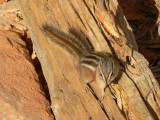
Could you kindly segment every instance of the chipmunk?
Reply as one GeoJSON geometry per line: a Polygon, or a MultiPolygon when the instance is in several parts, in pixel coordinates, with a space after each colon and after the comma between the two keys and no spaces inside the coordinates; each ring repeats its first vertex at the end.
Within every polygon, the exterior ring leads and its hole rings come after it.
{"type": "Polygon", "coordinates": [[[121,68],[120,63],[116,58],[112,56],[108,53],[100,52],[95,52],[91,50],[88,50],[89,46],[88,48],[83,44],[81,40],[77,39],[76,37],[71,34],[67,34],[61,30],[57,28],[52,28],[48,26],[43,26],[43,31],[48,35],[51,37],[56,38],[56,41],[67,47],[67,46],[71,48],[72,48],[73,52],[74,52],[79,55],[80,73],[80,81],[87,86],[87,84],[93,81],[97,82],[98,86],[100,90],[100,98],[103,98],[105,95],[105,90],[106,86],[110,84],[118,75],[120,71],[121,68]]]}

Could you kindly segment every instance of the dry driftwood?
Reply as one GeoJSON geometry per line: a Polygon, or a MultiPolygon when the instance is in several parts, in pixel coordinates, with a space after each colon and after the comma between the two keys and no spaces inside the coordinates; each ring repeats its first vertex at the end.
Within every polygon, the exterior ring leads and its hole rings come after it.
{"type": "Polygon", "coordinates": [[[110,119],[119,120],[128,119],[141,120],[148,119],[146,120],[160,119],[160,89],[158,84],[148,67],[148,63],[146,60],[138,51],[134,36],[130,27],[127,22],[117,1],[113,0],[98,0],[94,1],[90,0],[49,0],[19,0],[19,1],[24,18],[30,33],[40,61],[42,66],[43,71],[48,84],[52,103],[51,107],[55,116],[56,120],[70,119],[75,120],[105,120],[110,119]],[[63,47],[54,42],[42,32],[42,26],[45,24],[52,26],[58,27],[67,33],[72,33],[76,34],[85,40],[89,40],[95,51],[104,51],[110,53],[115,53],[125,67],[125,71],[122,73],[122,77],[105,89],[106,99],[99,101],[96,96],[99,96],[99,91],[93,81],[90,85],[94,92],[94,94],[90,91],[86,93],[82,93],[82,86],[79,80],[79,76],[78,57],[69,52],[63,47]]]}

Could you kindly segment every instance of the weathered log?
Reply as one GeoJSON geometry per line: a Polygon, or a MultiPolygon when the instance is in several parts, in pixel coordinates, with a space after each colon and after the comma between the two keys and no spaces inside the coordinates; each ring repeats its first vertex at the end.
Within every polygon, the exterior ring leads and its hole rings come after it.
{"type": "Polygon", "coordinates": [[[113,0],[108,1],[104,0],[91,1],[87,0],[70,0],[66,1],[56,0],[40,0],[36,1],[32,0],[19,0],[22,13],[28,28],[42,66],[43,71],[48,84],[52,103],[51,107],[55,116],[56,120],[70,119],[75,120],[87,120],[92,119],[99,120],[116,119],[114,120],[133,119],[137,120],[144,119],[151,120],[156,119],[160,119],[160,89],[158,83],[148,67],[148,63],[144,57],[139,53],[132,30],[128,24],[117,1],[113,0]],[[91,82],[90,85],[94,93],[90,91],[86,93],[82,93],[82,85],[79,80],[79,67],[78,65],[79,57],[67,51],[66,48],[61,46],[43,33],[42,28],[43,24],[53,27],[57,27],[69,34],[71,33],[86,41],[89,40],[95,51],[101,51],[115,54],[123,64],[125,69],[120,78],[105,89],[106,98],[100,101],[97,96],[99,96],[99,91],[95,82],[91,82]]]}

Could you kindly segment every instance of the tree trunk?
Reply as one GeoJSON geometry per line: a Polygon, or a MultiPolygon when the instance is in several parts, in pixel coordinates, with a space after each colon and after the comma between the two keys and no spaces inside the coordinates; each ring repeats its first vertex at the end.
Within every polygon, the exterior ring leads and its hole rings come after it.
{"type": "Polygon", "coordinates": [[[105,120],[109,119],[118,120],[130,119],[135,120],[147,120],[160,119],[160,88],[158,83],[148,67],[149,62],[139,53],[132,30],[127,22],[119,5],[116,0],[96,0],[98,1],[87,0],[19,0],[19,5],[20,3],[22,13],[30,33],[34,45],[41,63],[44,75],[47,81],[50,93],[52,104],[51,106],[56,119],[57,120],[105,120]],[[94,81],[90,83],[90,86],[93,91],[89,91],[86,93],[82,92],[82,85],[79,80],[79,68],[78,63],[79,59],[78,56],[70,52],[66,51],[66,49],[55,42],[43,33],[42,26],[44,25],[57,27],[69,34],[71,33],[82,39],[91,43],[95,51],[106,52],[116,55],[122,63],[125,69],[120,78],[115,82],[110,84],[105,90],[106,98],[103,100],[99,100],[97,96],[99,96],[99,92],[94,81]]]}

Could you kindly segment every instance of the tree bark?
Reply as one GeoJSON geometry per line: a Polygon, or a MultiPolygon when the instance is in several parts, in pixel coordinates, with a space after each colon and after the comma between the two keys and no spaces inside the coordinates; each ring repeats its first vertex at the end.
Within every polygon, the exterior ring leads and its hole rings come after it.
{"type": "Polygon", "coordinates": [[[109,119],[120,120],[128,119],[141,120],[148,119],[146,120],[160,119],[160,88],[158,83],[148,67],[148,61],[139,53],[132,30],[127,22],[119,5],[116,0],[99,0],[95,1],[89,0],[38,0],[19,0],[22,12],[36,50],[42,66],[43,72],[47,81],[50,93],[52,103],[51,107],[55,116],[56,120],[63,120],[67,119],[74,120],[105,120],[109,119]],[[90,86],[94,92],[89,91],[86,93],[82,93],[82,85],[79,80],[79,67],[78,65],[79,57],[65,50],[65,48],[54,42],[48,37],[43,34],[42,27],[44,24],[52,27],[57,27],[69,34],[71,33],[82,39],[91,43],[95,51],[106,52],[116,55],[123,64],[125,69],[121,76],[118,80],[107,87],[105,91],[106,97],[105,99],[100,101],[97,96],[99,96],[99,91],[95,82],[91,82],[90,86]]]}

